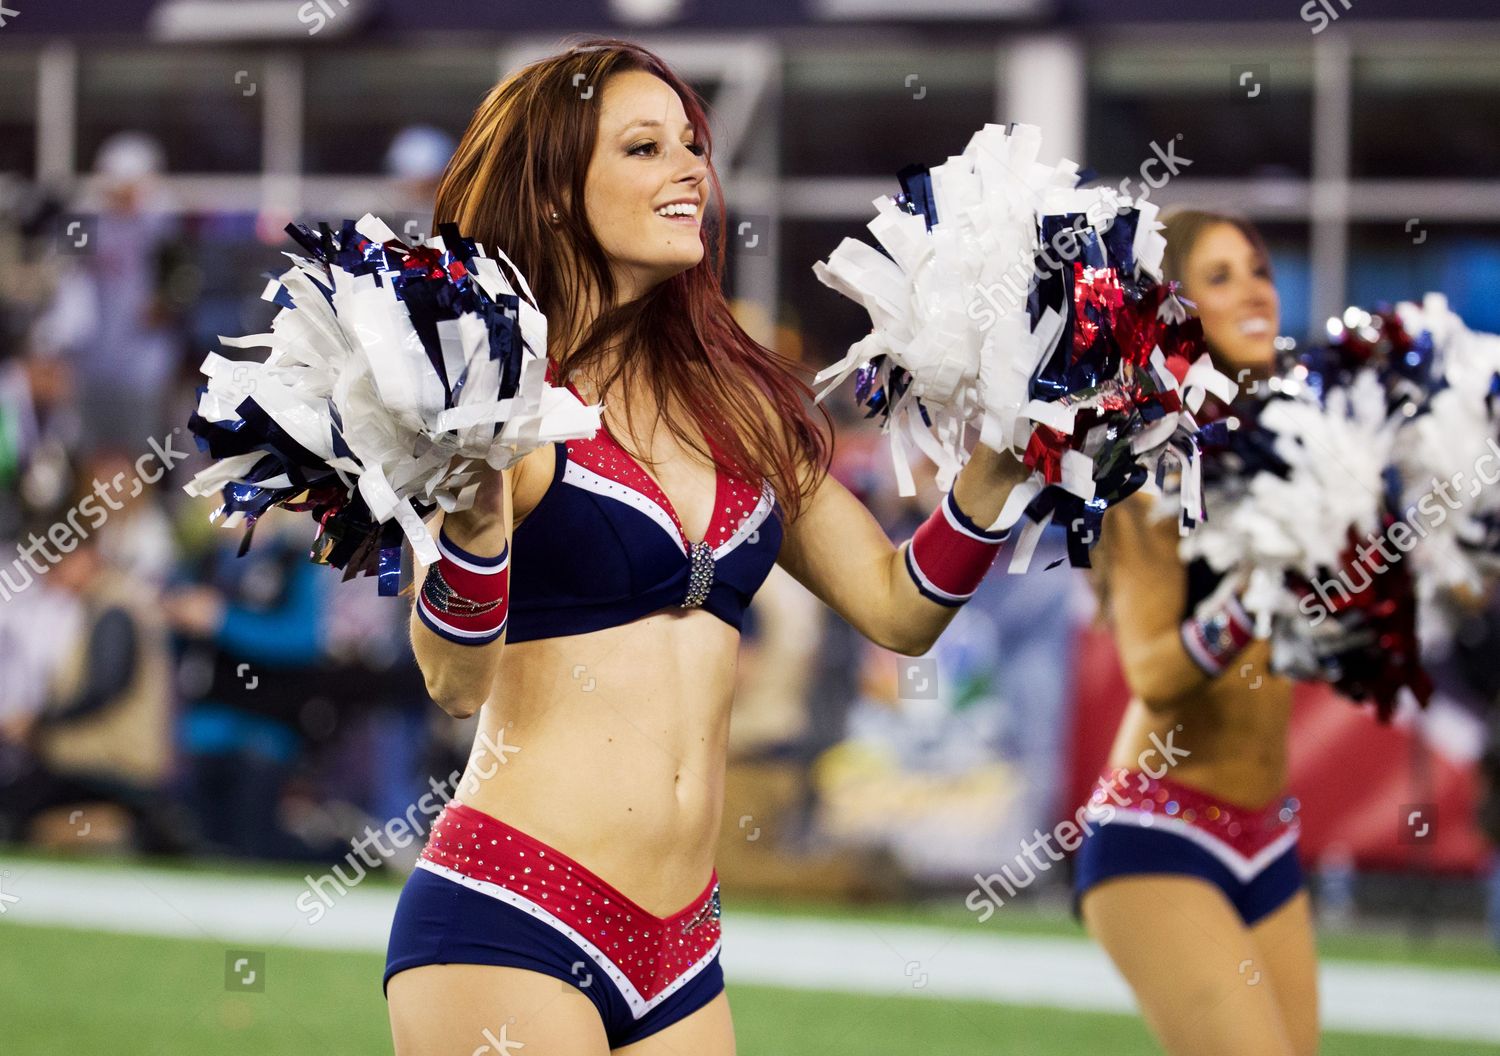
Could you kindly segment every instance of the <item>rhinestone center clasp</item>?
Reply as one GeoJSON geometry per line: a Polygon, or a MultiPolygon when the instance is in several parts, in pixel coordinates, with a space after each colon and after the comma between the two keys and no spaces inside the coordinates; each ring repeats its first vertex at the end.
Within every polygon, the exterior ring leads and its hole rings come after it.
{"type": "Polygon", "coordinates": [[[691,544],[689,554],[691,564],[687,592],[681,607],[700,607],[707,598],[714,581],[714,559],[712,547],[705,541],[698,541],[691,544]]]}

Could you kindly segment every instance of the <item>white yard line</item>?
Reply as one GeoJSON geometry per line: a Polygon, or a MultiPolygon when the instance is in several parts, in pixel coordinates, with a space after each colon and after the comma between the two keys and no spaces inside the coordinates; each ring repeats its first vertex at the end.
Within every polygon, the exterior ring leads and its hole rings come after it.
{"type": "MultiPolygon", "coordinates": [[[[737,915],[728,912],[723,963],[730,982],[877,995],[957,998],[1083,1011],[1132,1013],[1133,998],[1109,961],[1088,941],[1074,938],[977,934],[903,924],[737,915]]],[[[389,886],[359,885],[342,896],[329,884],[330,908],[297,881],[219,876],[129,867],[77,867],[59,863],[18,861],[0,865],[0,922],[211,940],[231,944],[383,952],[397,894],[389,886]]],[[[1320,973],[1324,1027],[1347,1032],[1500,1042],[1500,973],[1358,962],[1325,962],[1320,973]]]]}

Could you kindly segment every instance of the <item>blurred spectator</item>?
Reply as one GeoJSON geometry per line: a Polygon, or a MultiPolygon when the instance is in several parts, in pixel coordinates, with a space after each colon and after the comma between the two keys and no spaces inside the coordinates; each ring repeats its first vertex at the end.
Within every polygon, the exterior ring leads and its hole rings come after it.
{"type": "Polygon", "coordinates": [[[1089,603],[1080,575],[1067,564],[1065,528],[1054,524],[1045,529],[1026,574],[1009,575],[1006,570],[1012,554],[1004,550],[976,593],[972,606],[992,618],[995,637],[994,673],[1002,706],[999,754],[1015,766],[1021,783],[1015,821],[1023,838],[1035,828],[1049,829],[1057,819],[1065,784],[1068,729],[1071,722],[1073,632],[1079,621],[1079,606],[1089,603]]]}
{"type": "Polygon", "coordinates": [[[29,712],[25,703],[0,734],[25,753],[0,786],[0,824],[12,838],[25,837],[54,846],[69,846],[74,841],[131,843],[148,852],[181,850],[164,796],[172,762],[169,660],[166,635],[148,591],[128,573],[110,566],[101,554],[98,535],[83,536],[51,567],[44,583],[32,585],[26,609],[39,616],[35,603],[52,591],[76,602],[65,620],[57,621],[58,610],[44,626],[53,643],[52,662],[32,666],[33,689],[42,688],[42,708],[29,712]],[[67,807],[77,808],[80,821],[64,823],[55,813],[67,807]]]}
{"type": "Polygon", "coordinates": [[[171,574],[177,557],[170,519],[162,506],[166,486],[163,478],[154,481],[142,477],[143,468],[147,476],[163,472],[158,462],[153,459],[138,469],[139,454],[110,448],[96,450],[86,461],[81,471],[87,480],[109,486],[117,497],[119,508],[110,512],[107,531],[101,534],[99,542],[102,554],[112,566],[130,575],[153,593],[158,593],[171,574]]]}
{"type": "Polygon", "coordinates": [[[239,557],[240,533],[224,530],[215,532],[206,551],[189,559],[182,585],[171,587],[161,603],[166,619],[184,640],[180,680],[185,705],[180,738],[187,765],[188,794],[205,848],[218,853],[293,860],[311,856],[311,850],[283,826],[280,815],[283,793],[305,751],[309,733],[304,723],[307,707],[326,686],[324,585],[335,580],[332,572],[308,561],[306,517],[274,508],[259,519],[250,551],[239,557]]]}
{"type": "Polygon", "coordinates": [[[73,378],[57,339],[67,339],[90,314],[86,305],[67,305],[58,285],[57,255],[50,245],[58,210],[57,201],[32,189],[15,195],[0,215],[0,540],[14,539],[28,511],[45,514],[59,507],[68,483],[69,451],[76,439],[77,423],[73,403],[73,378]]]}
{"type": "Polygon", "coordinates": [[[48,688],[63,663],[69,643],[77,636],[83,610],[78,598],[43,581],[10,575],[11,568],[0,569],[0,584],[10,584],[0,599],[0,684],[0,745],[9,745],[12,755],[0,760],[0,785],[7,784],[17,751],[46,703],[48,688]]]}
{"type": "Polygon", "coordinates": [[[16,197],[0,227],[0,312],[4,317],[4,349],[0,354],[35,354],[50,360],[81,345],[98,323],[98,307],[89,283],[76,281],[80,273],[67,266],[68,257],[60,253],[60,236],[66,219],[59,199],[40,188],[31,188],[16,197]]]}
{"type": "Polygon", "coordinates": [[[0,540],[18,538],[21,522],[29,511],[44,514],[56,511],[70,475],[67,429],[72,393],[71,373],[64,361],[32,352],[9,361],[0,360],[0,540]]]}
{"type": "MultiPolygon", "coordinates": [[[[424,678],[412,652],[409,635],[410,599],[379,596],[377,578],[361,576],[338,584],[330,593],[326,643],[340,700],[350,714],[341,725],[341,740],[330,773],[345,787],[330,791],[350,796],[377,826],[404,814],[429,790],[428,775],[447,775],[454,767],[448,760],[432,759],[431,723],[441,714],[427,696],[424,678]]],[[[324,575],[336,583],[338,573],[323,569],[324,575]]],[[[412,846],[412,859],[420,848],[412,846]]]]}
{"type": "Polygon", "coordinates": [[[81,230],[95,244],[79,248],[80,269],[75,280],[83,283],[96,308],[94,326],[74,340],[85,445],[91,449],[108,446],[134,451],[143,449],[149,436],[161,436],[170,387],[182,355],[182,326],[177,307],[182,299],[172,289],[185,267],[175,215],[167,209],[157,182],[165,158],[160,144],[142,133],[120,132],[104,142],[95,161],[100,198],[95,231],[81,230]]]}
{"type": "Polygon", "coordinates": [[[436,233],[428,230],[437,188],[443,172],[457,144],[448,133],[430,125],[411,125],[400,130],[392,139],[383,162],[385,173],[394,180],[397,233],[408,238],[436,233]],[[411,231],[398,230],[406,226],[407,218],[415,225],[411,231]],[[414,214],[403,220],[401,214],[414,214]]]}

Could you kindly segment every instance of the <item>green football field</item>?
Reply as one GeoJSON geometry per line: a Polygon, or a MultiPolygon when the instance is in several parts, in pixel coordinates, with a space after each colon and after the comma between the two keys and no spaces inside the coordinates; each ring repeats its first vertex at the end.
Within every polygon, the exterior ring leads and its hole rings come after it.
{"type": "MultiPolygon", "coordinates": [[[[378,954],[268,947],[264,992],[226,992],[223,943],[0,924],[0,1051],[7,1056],[54,1056],[61,1053],[99,1052],[119,1056],[273,1056],[389,1053],[390,1047],[380,983],[382,959],[378,954]]],[[[1147,1056],[1158,1051],[1135,1017],[913,997],[879,997],[732,985],[730,992],[740,1053],[755,1056],[994,1054],[998,1056],[1057,1056],[1107,1052],[1113,1056],[1147,1056]]],[[[1500,1056],[1499,1045],[1329,1034],[1322,1051],[1327,1056],[1500,1056]]],[[[1373,960],[1389,960],[1390,943],[1367,944],[1373,960]]],[[[1486,956],[1477,945],[1457,959],[1482,961],[1486,956]]]]}
{"type": "MultiPolygon", "coordinates": [[[[374,914],[356,918],[357,943],[345,951],[267,941],[234,946],[223,938],[235,913],[288,907],[303,878],[300,867],[213,862],[169,863],[53,858],[6,847],[4,889],[25,895],[0,908],[0,1056],[39,1056],[98,1051],[117,1056],[280,1056],[390,1053],[386,1008],[381,991],[380,929],[401,878],[377,872],[338,912],[360,914],[360,898],[374,914]],[[264,953],[264,991],[250,992],[226,980],[227,947],[264,953]]],[[[896,991],[833,992],[805,982],[798,988],[732,983],[729,990],[740,1053],[746,1056],[941,1056],[945,1054],[1148,1056],[1159,1052],[1136,1017],[1115,1012],[1066,1010],[896,991]]],[[[853,907],[811,901],[726,900],[725,925],[743,932],[822,929],[831,943],[874,934],[901,943],[899,928],[914,926],[934,933],[1072,948],[1083,942],[1082,929],[1063,909],[1042,902],[1010,907],[983,926],[953,897],[926,904],[853,907]]],[[[1467,993],[1500,997],[1500,956],[1478,929],[1421,936],[1366,928],[1362,932],[1319,934],[1320,954],[1343,972],[1395,970],[1446,991],[1463,984],[1467,993]]],[[[1500,1056],[1500,1044],[1326,1032],[1323,1056],[1500,1056]]],[[[779,971],[754,977],[759,984],[780,979],[779,971]]]]}

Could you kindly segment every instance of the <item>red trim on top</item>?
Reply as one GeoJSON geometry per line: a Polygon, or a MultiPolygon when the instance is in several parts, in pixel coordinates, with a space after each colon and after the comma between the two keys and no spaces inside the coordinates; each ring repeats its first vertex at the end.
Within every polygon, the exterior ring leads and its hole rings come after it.
{"type": "MultiPolygon", "coordinates": [[[[686,551],[692,543],[671,501],[659,484],[613,435],[606,423],[593,437],[567,440],[568,456],[583,467],[633,490],[658,507],[675,525],[681,547],[686,551]]],[[[761,489],[728,474],[719,463],[720,449],[706,433],[704,439],[715,456],[715,495],[710,520],[703,540],[715,549],[735,534],[740,525],[729,522],[726,515],[736,507],[743,508],[747,517],[760,501],[761,489]]],[[[555,375],[555,362],[548,359],[547,380],[551,384],[555,375]]],[[[570,381],[565,387],[582,401],[587,402],[570,381]]]]}

